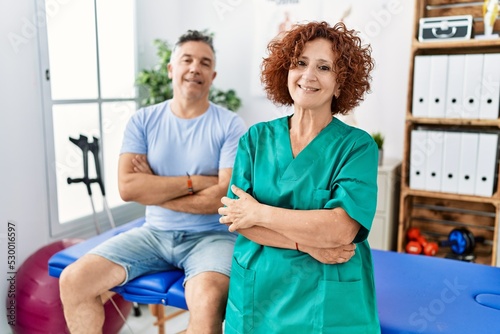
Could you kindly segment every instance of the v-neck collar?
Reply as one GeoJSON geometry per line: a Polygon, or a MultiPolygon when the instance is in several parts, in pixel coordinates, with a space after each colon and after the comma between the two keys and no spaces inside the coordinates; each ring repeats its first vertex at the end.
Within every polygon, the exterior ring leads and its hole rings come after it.
{"type": "Polygon", "coordinates": [[[283,117],[279,125],[276,129],[275,151],[277,154],[277,161],[280,171],[282,181],[294,181],[301,177],[303,177],[322,156],[324,150],[321,149],[322,144],[327,144],[321,139],[329,133],[333,123],[335,123],[335,118],[323,129],[318,134],[315,138],[313,138],[295,158],[293,156],[290,138],[289,119],[292,116],[283,117]]]}

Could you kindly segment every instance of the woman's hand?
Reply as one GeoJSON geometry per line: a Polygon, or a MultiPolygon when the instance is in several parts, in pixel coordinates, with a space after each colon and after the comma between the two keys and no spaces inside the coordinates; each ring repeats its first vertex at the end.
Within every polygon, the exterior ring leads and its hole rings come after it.
{"type": "Polygon", "coordinates": [[[218,213],[223,216],[220,219],[220,223],[227,225],[231,233],[239,229],[245,229],[257,225],[259,210],[262,210],[262,205],[250,195],[241,189],[233,185],[231,187],[232,192],[239,198],[237,199],[231,199],[227,197],[222,197],[221,202],[226,206],[219,208],[218,213]]]}
{"type": "Polygon", "coordinates": [[[307,253],[312,257],[318,261],[325,264],[338,264],[347,262],[354,256],[356,247],[355,243],[351,243],[351,244],[334,248],[319,248],[303,246],[299,246],[301,251],[307,253]]]}
{"type": "Polygon", "coordinates": [[[154,175],[154,174],[148,162],[147,163],[147,159],[146,155],[136,155],[132,160],[133,168],[134,172],[147,174],[154,175]]]}

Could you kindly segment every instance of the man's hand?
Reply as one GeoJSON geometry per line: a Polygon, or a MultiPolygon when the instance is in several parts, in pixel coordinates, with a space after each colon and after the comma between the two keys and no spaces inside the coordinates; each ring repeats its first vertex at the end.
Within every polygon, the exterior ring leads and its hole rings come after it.
{"type": "Polygon", "coordinates": [[[307,253],[312,257],[318,261],[325,264],[338,264],[347,262],[354,256],[356,247],[355,243],[351,243],[351,244],[334,248],[319,248],[303,246],[299,246],[300,251],[307,253]]]}
{"type": "Polygon", "coordinates": [[[154,174],[147,160],[147,159],[146,155],[136,155],[132,160],[133,167],[133,171],[137,173],[142,173],[146,174],[155,175],[154,174]]]}

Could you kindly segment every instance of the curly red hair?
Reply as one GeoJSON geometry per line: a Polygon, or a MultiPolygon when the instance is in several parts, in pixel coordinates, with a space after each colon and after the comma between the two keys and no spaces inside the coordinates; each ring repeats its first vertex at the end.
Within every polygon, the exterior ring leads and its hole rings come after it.
{"type": "Polygon", "coordinates": [[[323,38],[329,40],[332,44],[332,50],[336,56],[335,69],[337,76],[337,82],[340,87],[341,92],[338,98],[333,98],[331,108],[332,115],[339,114],[346,114],[359,104],[364,98],[364,94],[370,91],[371,72],[374,67],[374,62],[371,56],[371,47],[362,45],[356,31],[347,29],[343,22],[339,22],[332,27],[325,21],[297,25],[282,36],[271,41],[267,47],[269,54],[262,62],[261,81],[269,99],[278,105],[290,105],[294,103],[287,86],[288,70],[296,67],[298,59],[302,53],[306,43],[317,38],[323,38]]]}

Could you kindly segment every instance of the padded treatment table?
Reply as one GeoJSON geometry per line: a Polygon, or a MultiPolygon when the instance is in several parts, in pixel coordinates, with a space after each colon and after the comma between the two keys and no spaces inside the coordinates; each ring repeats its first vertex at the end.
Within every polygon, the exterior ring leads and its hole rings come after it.
{"type": "Polygon", "coordinates": [[[383,334],[420,333],[481,334],[500,333],[500,268],[448,259],[438,258],[426,256],[373,250],[373,255],[379,316],[383,334]]]}
{"type": "MultiPolygon", "coordinates": [[[[146,304],[159,304],[168,305],[187,310],[182,283],[184,279],[184,272],[180,270],[175,270],[141,276],[131,281],[124,285],[113,288],[112,291],[117,292],[128,301],[146,304]]],[[[105,240],[113,236],[135,227],[141,226],[144,222],[144,218],[140,218],[129,223],[125,224],[70,247],[53,255],[49,260],[48,264],[50,276],[59,277],[63,269],[70,264],[86,253],[91,249],[105,240]]]]}
{"type": "MultiPolygon", "coordinates": [[[[446,259],[377,250],[373,250],[376,289],[379,315],[383,334],[438,333],[475,334],[500,333],[500,268],[446,259]]],[[[113,290],[129,301],[147,304],[160,304],[174,306],[186,310],[187,306],[184,297],[184,289],[182,285],[184,274],[179,270],[141,276],[113,290]]],[[[49,275],[59,277],[63,269],[97,245],[112,236],[144,223],[143,217],[58,252],[49,259],[49,275]]]]}

